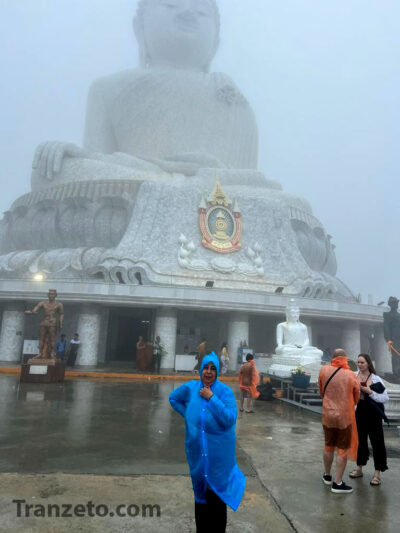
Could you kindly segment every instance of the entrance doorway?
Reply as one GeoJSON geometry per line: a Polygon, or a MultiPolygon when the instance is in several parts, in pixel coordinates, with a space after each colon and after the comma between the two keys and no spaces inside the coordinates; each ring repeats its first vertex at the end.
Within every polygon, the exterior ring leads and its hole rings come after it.
{"type": "Polygon", "coordinates": [[[153,318],[154,312],[152,309],[122,308],[117,308],[110,311],[108,336],[106,355],[106,362],[110,364],[115,364],[122,363],[134,366],[136,362],[136,344],[140,335],[146,341],[152,340],[153,328],[153,318]]]}

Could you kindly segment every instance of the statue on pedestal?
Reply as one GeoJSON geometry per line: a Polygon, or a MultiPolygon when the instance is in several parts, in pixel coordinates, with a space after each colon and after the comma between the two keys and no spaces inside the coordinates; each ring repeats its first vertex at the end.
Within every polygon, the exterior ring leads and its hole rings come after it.
{"type": "Polygon", "coordinates": [[[54,289],[50,289],[48,293],[48,301],[41,301],[31,310],[26,310],[24,314],[29,315],[38,313],[42,308],[43,312],[43,317],[39,327],[39,354],[29,360],[32,361],[44,360],[47,362],[56,360],[56,338],[57,330],[62,328],[63,326],[64,315],[63,304],[56,301],[57,291],[54,289]]]}
{"type": "Polygon", "coordinates": [[[41,143],[36,150],[31,178],[32,191],[16,200],[0,224],[0,275],[19,279],[31,276],[39,267],[47,272],[50,279],[81,279],[130,284],[157,284],[177,286],[203,286],[211,279],[217,281],[220,287],[242,290],[252,289],[315,298],[354,300],[351,291],[337,278],[334,245],[307,201],[282,191],[281,185],[258,170],[258,129],[253,109],[240,89],[227,74],[211,71],[211,63],[219,47],[220,19],[217,0],[140,0],[133,26],[139,49],[140,66],[94,80],[89,92],[83,146],[55,141],[41,143]],[[219,182],[225,191],[222,209],[212,209],[213,192],[219,182]]]}
{"type": "Polygon", "coordinates": [[[320,367],[323,353],[321,350],[310,345],[307,326],[299,321],[300,311],[294,300],[291,300],[286,310],[286,321],[277,325],[277,347],[272,359],[272,364],[269,370],[270,373],[283,377],[291,377],[291,370],[299,366],[305,367],[305,371],[310,364],[313,371],[320,367]]]}
{"type": "Polygon", "coordinates": [[[400,377],[400,314],[398,313],[399,299],[395,297],[391,296],[388,301],[388,305],[391,311],[383,313],[384,325],[384,337],[388,344],[391,353],[392,365],[392,372],[395,377],[400,377]]]}

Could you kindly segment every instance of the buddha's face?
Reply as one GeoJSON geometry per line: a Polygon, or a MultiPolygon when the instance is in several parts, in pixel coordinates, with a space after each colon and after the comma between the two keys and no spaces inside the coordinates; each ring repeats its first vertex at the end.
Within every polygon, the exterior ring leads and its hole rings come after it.
{"type": "Polygon", "coordinates": [[[181,68],[194,68],[202,70],[206,69],[215,53],[218,42],[218,29],[216,9],[213,0],[148,0],[143,13],[143,36],[149,65],[166,65],[181,68]]]}
{"type": "Polygon", "coordinates": [[[289,308],[287,311],[287,321],[290,322],[297,322],[299,321],[300,313],[299,308],[293,307],[294,308],[289,308]]]}

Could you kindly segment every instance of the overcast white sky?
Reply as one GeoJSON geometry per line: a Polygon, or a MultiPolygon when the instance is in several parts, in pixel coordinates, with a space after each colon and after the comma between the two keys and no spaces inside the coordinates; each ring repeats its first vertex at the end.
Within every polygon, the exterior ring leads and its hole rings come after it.
{"type": "MultiPolygon", "coordinates": [[[[236,81],[255,109],[260,132],[260,169],[270,177],[281,182],[285,190],[305,197],[312,204],[314,212],[334,238],[339,262],[339,277],[357,293],[373,293],[376,303],[392,294],[400,295],[399,275],[400,263],[399,233],[400,121],[399,97],[400,93],[400,0],[219,0],[222,19],[222,43],[212,69],[227,73],[236,81]]],[[[80,144],[82,139],[87,89],[96,77],[137,66],[137,49],[130,25],[137,4],[136,0],[0,0],[0,103],[0,213],[6,211],[17,196],[29,191],[31,161],[36,145],[43,140],[67,140],[80,144]]]]}

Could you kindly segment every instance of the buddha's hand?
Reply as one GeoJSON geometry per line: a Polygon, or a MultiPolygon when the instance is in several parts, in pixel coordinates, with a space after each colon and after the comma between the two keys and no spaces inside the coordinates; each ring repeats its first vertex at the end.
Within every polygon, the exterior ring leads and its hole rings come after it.
{"type": "Polygon", "coordinates": [[[36,149],[32,166],[33,169],[38,171],[42,179],[53,180],[56,175],[60,173],[64,157],[83,157],[87,155],[87,151],[72,143],[53,141],[47,141],[40,144],[36,149]]]}
{"type": "Polygon", "coordinates": [[[193,177],[201,168],[223,168],[227,165],[225,165],[213,155],[202,153],[182,153],[162,159],[156,159],[152,158],[148,160],[158,165],[163,170],[170,173],[178,173],[193,177]]]}

